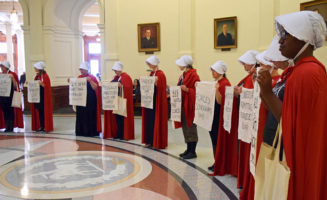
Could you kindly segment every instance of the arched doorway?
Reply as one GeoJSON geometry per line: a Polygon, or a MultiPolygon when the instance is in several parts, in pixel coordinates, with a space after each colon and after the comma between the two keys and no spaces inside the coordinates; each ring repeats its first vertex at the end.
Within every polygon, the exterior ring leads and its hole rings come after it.
{"type": "Polygon", "coordinates": [[[24,39],[23,32],[21,28],[23,24],[23,12],[20,3],[16,0],[0,0],[0,62],[7,60],[10,62],[12,67],[11,70],[16,72],[20,77],[25,71],[25,62],[24,43],[24,39]]]}
{"type": "Polygon", "coordinates": [[[90,73],[95,76],[99,79],[101,80],[100,73],[101,75],[101,47],[99,31],[98,25],[100,21],[100,15],[99,6],[97,1],[95,1],[85,12],[82,19],[82,25],[84,53],[84,61],[89,62],[90,64],[90,73]]]}

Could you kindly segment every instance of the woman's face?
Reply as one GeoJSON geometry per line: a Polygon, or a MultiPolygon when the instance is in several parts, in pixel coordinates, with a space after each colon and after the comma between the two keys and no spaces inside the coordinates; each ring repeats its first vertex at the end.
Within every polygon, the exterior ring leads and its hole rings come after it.
{"type": "Polygon", "coordinates": [[[261,64],[263,63],[260,63],[260,67],[266,70],[270,71],[272,68],[272,66],[261,64]]]}
{"type": "Polygon", "coordinates": [[[83,69],[79,69],[81,74],[81,75],[85,76],[88,75],[88,70],[83,69]]]}
{"type": "Polygon", "coordinates": [[[120,76],[122,72],[123,71],[119,71],[115,70],[114,71],[117,76],[120,76]]]}
{"type": "Polygon", "coordinates": [[[1,69],[2,73],[7,73],[8,69],[6,67],[2,66],[1,65],[1,69]]]}
{"type": "Polygon", "coordinates": [[[34,68],[34,70],[38,75],[40,72],[40,70],[36,68],[34,68]]]}
{"type": "Polygon", "coordinates": [[[244,65],[244,70],[248,72],[250,72],[253,67],[253,65],[245,64],[244,62],[243,67],[244,65]]]}
{"type": "Polygon", "coordinates": [[[211,70],[212,74],[212,76],[215,80],[219,79],[222,75],[218,73],[214,70],[211,70]]]}
{"type": "Polygon", "coordinates": [[[280,47],[280,49],[279,49],[282,55],[286,57],[286,58],[293,59],[305,44],[305,42],[300,40],[299,40],[291,35],[283,29],[282,31],[281,29],[281,36],[279,41],[280,47]]]}
{"type": "Polygon", "coordinates": [[[179,66],[180,70],[183,71],[187,68],[184,66],[179,66]]]}
{"type": "Polygon", "coordinates": [[[137,86],[137,83],[138,85],[136,78],[134,81],[134,84],[132,85],[137,86]]]}
{"type": "Polygon", "coordinates": [[[152,71],[153,71],[158,67],[149,63],[147,63],[147,64],[152,71]]]}

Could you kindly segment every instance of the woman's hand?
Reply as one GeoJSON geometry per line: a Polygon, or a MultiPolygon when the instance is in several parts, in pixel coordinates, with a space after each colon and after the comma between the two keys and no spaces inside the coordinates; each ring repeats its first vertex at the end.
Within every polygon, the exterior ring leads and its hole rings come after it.
{"type": "Polygon", "coordinates": [[[258,74],[257,81],[260,87],[260,91],[262,96],[266,96],[272,93],[272,78],[270,72],[267,70],[261,69],[258,74]]]}
{"type": "Polygon", "coordinates": [[[242,91],[242,87],[236,86],[234,86],[234,96],[236,96],[236,97],[240,95],[242,91]]]}
{"type": "Polygon", "coordinates": [[[181,89],[186,92],[190,91],[189,90],[185,85],[181,85],[181,89]]]}

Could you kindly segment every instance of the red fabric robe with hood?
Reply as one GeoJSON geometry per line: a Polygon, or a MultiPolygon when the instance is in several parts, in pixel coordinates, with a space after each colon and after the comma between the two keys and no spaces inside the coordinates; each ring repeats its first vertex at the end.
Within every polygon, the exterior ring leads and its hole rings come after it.
{"type": "MultiPolygon", "coordinates": [[[[188,126],[190,127],[192,126],[195,114],[195,97],[196,91],[195,86],[195,82],[200,81],[200,79],[196,71],[196,69],[190,69],[187,73],[183,72],[184,79],[182,85],[184,85],[188,88],[188,92],[182,91],[182,102],[184,114],[188,126]]],[[[175,128],[181,128],[182,126],[181,122],[175,122],[175,128]]],[[[182,77],[180,77],[177,84],[179,83],[182,77]]]]}
{"type": "MultiPolygon", "coordinates": [[[[44,128],[45,132],[49,132],[53,131],[53,112],[52,101],[51,88],[51,84],[49,76],[45,73],[40,76],[41,75],[36,75],[34,79],[35,80],[39,79],[40,81],[44,83],[44,128]]],[[[32,126],[32,130],[35,131],[40,129],[39,113],[37,109],[35,108],[33,103],[31,104],[32,126]]]]}
{"type": "MultiPolygon", "coordinates": [[[[123,90],[124,96],[127,100],[127,117],[124,118],[124,139],[127,140],[132,140],[135,138],[134,135],[134,122],[133,91],[133,84],[132,80],[128,74],[126,73],[122,73],[120,77],[120,81],[123,86],[123,90]]],[[[103,138],[111,138],[115,137],[117,132],[117,128],[116,119],[112,111],[106,110],[108,111],[104,111],[104,127],[103,138]]],[[[120,76],[115,76],[113,80],[118,80],[120,76]]]]}
{"type": "MultiPolygon", "coordinates": [[[[167,97],[166,86],[167,88],[165,75],[162,70],[158,70],[155,72],[151,71],[150,76],[156,75],[154,76],[158,77],[157,85],[156,100],[156,105],[154,105],[156,110],[155,115],[154,131],[153,140],[153,146],[154,148],[163,149],[167,147],[168,143],[168,116],[167,97]]],[[[146,111],[143,107],[142,110],[142,143],[146,143],[145,129],[146,125],[146,111]]]]}
{"type": "MultiPolygon", "coordinates": [[[[238,188],[243,187],[247,184],[246,181],[246,176],[249,175],[250,171],[249,170],[249,158],[251,146],[250,144],[242,141],[239,141],[238,163],[237,186],[238,188]]],[[[244,87],[242,88],[253,89],[254,87],[252,77],[252,76],[255,71],[253,71],[242,80],[238,85],[244,87]]],[[[237,113],[237,121],[239,116],[237,113]]]]}
{"type": "Polygon", "coordinates": [[[221,100],[220,116],[219,121],[219,130],[215,157],[214,172],[213,174],[222,176],[228,174],[235,176],[237,176],[237,151],[238,129],[238,117],[237,100],[235,97],[233,103],[232,119],[231,130],[229,134],[223,127],[224,123],[223,117],[225,100],[225,94],[226,86],[231,86],[229,79],[224,78],[219,81],[219,91],[222,97],[221,100]]]}
{"type": "Polygon", "coordinates": [[[291,172],[289,186],[288,199],[304,200],[309,199],[314,200],[327,199],[327,141],[326,137],[327,129],[327,79],[326,70],[323,64],[313,57],[305,57],[296,63],[291,74],[286,81],[282,110],[282,129],[283,145],[287,163],[291,172]]]}
{"type": "MultiPolygon", "coordinates": [[[[14,108],[14,122],[13,126],[14,128],[18,127],[19,128],[24,128],[23,113],[21,108],[14,108]]],[[[6,127],[3,114],[2,108],[0,108],[0,128],[6,128],[6,127]]],[[[9,71],[9,74],[12,74],[18,86],[18,88],[14,88],[15,91],[20,91],[18,77],[16,73],[11,71],[9,71]]]]}

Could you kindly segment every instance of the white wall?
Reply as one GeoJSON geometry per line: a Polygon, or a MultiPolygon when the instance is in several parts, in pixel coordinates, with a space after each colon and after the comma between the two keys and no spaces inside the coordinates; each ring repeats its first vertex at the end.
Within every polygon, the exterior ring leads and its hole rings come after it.
{"type": "MultiPolygon", "coordinates": [[[[161,35],[161,51],[153,53],[160,58],[160,68],[166,73],[168,84],[175,85],[180,74],[179,70],[175,64],[175,59],[186,53],[194,56],[195,66],[202,80],[212,80],[209,66],[218,60],[224,60],[228,65],[227,76],[234,85],[247,74],[237,60],[244,52],[250,49],[262,51],[268,47],[275,33],[274,28],[274,16],[299,11],[302,0],[268,0],[264,1],[258,0],[250,0],[246,1],[240,0],[227,1],[221,0],[98,0],[100,9],[100,22],[99,26],[103,50],[102,61],[102,79],[111,79],[113,75],[111,68],[114,61],[120,60],[124,63],[126,72],[130,74],[133,79],[147,74],[146,70],[145,59],[152,55],[138,52],[137,24],[159,22],[161,35]],[[238,48],[223,52],[214,48],[214,18],[237,16],[238,22],[238,48]]],[[[24,13],[24,21],[26,58],[28,77],[35,74],[31,71],[32,63],[39,59],[45,59],[50,74],[54,85],[66,84],[66,77],[78,74],[77,67],[82,59],[82,51],[79,18],[83,11],[95,0],[49,0],[45,1],[39,0],[20,0],[24,13]]],[[[327,66],[327,47],[325,43],[324,47],[315,52],[316,57],[327,66]]]]}

